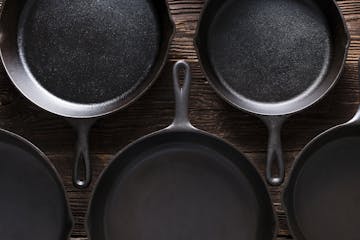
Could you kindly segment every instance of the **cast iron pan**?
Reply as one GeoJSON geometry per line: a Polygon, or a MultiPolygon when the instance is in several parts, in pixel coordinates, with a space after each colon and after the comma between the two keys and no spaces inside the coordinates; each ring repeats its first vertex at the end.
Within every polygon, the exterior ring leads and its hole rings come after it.
{"type": "Polygon", "coordinates": [[[191,77],[190,68],[187,63],[181,61],[175,64],[173,75],[176,100],[176,113],[175,120],[168,128],[141,138],[120,152],[101,176],[93,194],[88,213],[88,229],[89,237],[94,240],[136,239],[159,240],[179,239],[236,240],[256,240],[273,239],[276,232],[276,222],[271,201],[264,182],[250,162],[239,152],[229,144],[207,133],[194,128],[189,122],[187,113],[189,92],[191,77]],[[182,88],[180,88],[178,78],[180,68],[185,68],[185,80],[182,88]]]}
{"type": "Polygon", "coordinates": [[[354,240],[359,239],[360,191],[360,108],[356,114],[349,122],[335,127],[319,135],[308,144],[300,154],[297,159],[284,192],[283,200],[287,210],[289,225],[294,237],[299,240],[314,240],[323,239],[332,240],[345,239],[354,240]]]}
{"type": "Polygon", "coordinates": [[[76,0],[9,0],[5,3],[0,22],[0,51],[2,59],[9,76],[20,91],[35,104],[48,111],[68,118],[78,132],[78,146],[74,171],[74,184],[78,187],[87,187],[91,177],[90,165],[88,153],[88,132],[97,117],[113,112],[126,106],[135,100],[147,90],[157,77],[163,66],[166,58],[170,39],[173,33],[173,23],[169,16],[166,0],[157,0],[153,1],[145,0],[76,0]],[[86,171],[80,175],[82,168],[86,171]]]}
{"type": "Polygon", "coordinates": [[[349,43],[348,32],[343,18],[334,0],[208,0],[201,17],[195,42],[198,54],[203,70],[209,81],[219,95],[236,107],[259,116],[267,124],[269,131],[269,139],[266,174],[267,181],[274,186],[282,183],[284,178],[284,165],[281,146],[280,131],[283,122],[289,115],[304,109],[319,100],[328,92],[338,79],[343,67],[349,43]],[[276,168],[278,173],[274,174],[276,168]]]}
{"type": "Polygon", "coordinates": [[[64,240],[69,238],[72,225],[71,213],[61,180],[54,167],[41,151],[24,139],[12,133],[0,129],[0,187],[1,191],[0,204],[0,240],[64,240]]]}

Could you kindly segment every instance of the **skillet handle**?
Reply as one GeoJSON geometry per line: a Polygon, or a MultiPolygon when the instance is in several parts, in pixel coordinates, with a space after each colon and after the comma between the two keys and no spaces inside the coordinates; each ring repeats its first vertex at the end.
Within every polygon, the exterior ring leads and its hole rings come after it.
{"type": "Polygon", "coordinates": [[[175,116],[172,126],[184,127],[187,128],[192,127],[189,121],[188,114],[188,107],[190,87],[192,77],[191,76],[191,69],[188,63],[182,60],[177,62],[176,62],[173,69],[173,73],[174,89],[176,105],[175,116]],[[182,86],[180,86],[180,71],[182,68],[184,71],[184,78],[182,86]]]}
{"type": "Polygon", "coordinates": [[[269,131],[268,149],[267,153],[266,170],[266,179],[269,184],[273,186],[277,186],[282,184],[284,180],[285,172],[283,154],[281,140],[281,129],[282,125],[286,118],[285,116],[264,116],[263,119],[267,126],[269,131]],[[277,168],[278,176],[275,177],[273,174],[273,168],[275,167],[277,168]]]}
{"type": "Polygon", "coordinates": [[[69,121],[74,128],[77,132],[77,138],[76,149],[75,162],[73,172],[73,185],[78,188],[81,189],[88,187],[91,181],[91,169],[89,153],[88,138],[90,129],[96,120],[93,119],[73,119],[69,121]]]}

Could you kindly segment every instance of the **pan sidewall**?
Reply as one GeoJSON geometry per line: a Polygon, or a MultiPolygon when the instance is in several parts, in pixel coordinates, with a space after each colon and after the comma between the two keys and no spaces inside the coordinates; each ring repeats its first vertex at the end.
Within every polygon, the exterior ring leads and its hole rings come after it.
{"type": "MultiPolygon", "coordinates": [[[[234,107],[243,111],[245,111],[253,115],[264,116],[289,116],[305,109],[313,105],[325,97],[336,84],[343,72],[344,67],[350,43],[350,35],[345,21],[340,9],[335,1],[331,0],[326,2],[331,10],[336,13],[337,21],[337,28],[341,28],[342,33],[334,38],[344,40],[338,44],[342,48],[338,63],[337,72],[336,76],[330,79],[325,78],[321,82],[329,82],[325,88],[320,89],[315,89],[311,92],[320,92],[313,96],[311,101],[307,100],[308,95],[298,99],[294,98],[289,101],[272,104],[262,103],[250,100],[244,97],[240,97],[226,89],[220,82],[213,69],[206,51],[207,47],[207,37],[204,35],[207,31],[207,27],[212,23],[208,21],[214,18],[208,16],[208,12],[213,13],[211,7],[216,5],[218,1],[214,0],[210,0],[205,3],[205,6],[200,15],[199,22],[196,29],[194,44],[197,56],[199,60],[200,68],[213,89],[221,98],[234,107]],[[254,104],[259,106],[257,107],[253,107],[254,104]],[[259,108],[260,105],[262,109],[259,108]]],[[[331,28],[333,35],[336,30],[331,28]]],[[[331,70],[331,63],[329,68],[331,70]]]]}
{"type": "Polygon", "coordinates": [[[71,210],[70,206],[70,202],[61,177],[57,170],[53,164],[42,151],[33,144],[26,139],[16,134],[0,128],[0,133],[1,139],[5,139],[6,143],[16,146],[25,151],[29,154],[33,155],[37,160],[41,161],[44,166],[48,169],[50,174],[51,174],[63,196],[63,200],[62,200],[65,204],[66,212],[64,220],[64,228],[65,226],[64,232],[68,239],[70,239],[72,228],[73,230],[74,221],[71,210]]]}
{"type": "MultiPolygon", "coordinates": [[[[272,204],[270,194],[262,177],[252,163],[234,147],[226,142],[210,134],[196,129],[168,129],[164,129],[141,138],[138,140],[132,143],[116,154],[116,156],[112,159],[110,163],[100,175],[94,188],[87,213],[87,222],[86,226],[88,235],[90,239],[98,239],[96,238],[92,238],[93,226],[99,223],[93,216],[97,216],[98,209],[95,205],[95,202],[104,202],[103,193],[108,191],[109,187],[108,184],[111,177],[111,172],[114,172],[113,168],[121,169],[120,171],[124,170],[132,161],[127,159],[126,162],[120,163],[122,156],[134,148],[136,149],[140,145],[144,144],[144,142],[157,142],[162,138],[170,137],[173,138],[177,135],[191,136],[192,141],[199,138],[201,139],[206,138],[210,141],[213,141],[222,145],[226,145],[228,149],[243,157],[244,162],[246,162],[247,168],[251,169],[250,173],[244,171],[244,175],[248,178],[252,185],[257,186],[255,192],[258,196],[261,191],[263,195],[267,196],[268,210],[266,210],[272,212],[271,217],[273,221],[272,226],[272,234],[271,239],[275,239],[276,237],[278,227],[277,216],[274,208],[272,204]]],[[[231,161],[240,171],[239,165],[235,162],[231,161]]],[[[103,237],[105,234],[99,234],[103,237]]],[[[263,205],[260,209],[264,209],[263,205]]]]}
{"type": "Polygon", "coordinates": [[[357,123],[345,123],[333,127],[320,134],[311,140],[301,151],[296,158],[291,168],[289,176],[285,184],[283,192],[281,198],[287,220],[287,223],[292,236],[296,239],[301,240],[306,240],[297,223],[294,204],[294,193],[296,186],[298,182],[298,178],[307,162],[310,156],[314,154],[320,147],[325,145],[335,140],[348,136],[360,136],[360,125],[357,123]],[[355,128],[357,132],[352,132],[355,128]]]}
{"type": "Polygon", "coordinates": [[[137,89],[128,96],[123,99],[119,97],[102,103],[86,104],[75,103],[64,100],[57,97],[42,87],[35,79],[29,71],[23,64],[18,52],[17,39],[17,23],[25,1],[19,0],[7,0],[4,4],[0,19],[1,36],[0,43],[0,53],[2,62],[9,77],[15,86],[30,102],[47,111],[60,116],[71,118],[91,118],[100,117],[117,111],[125,108],[138,99],[151,87],[159,76],[166,62],[170,45],[175,33],[175,23],[170,15],[168,3],[164,0],[155,3],[162,9],[166,9],[167,11],[158,12],[161,29],[161,40],[158,55],[153,65],[154,66],[152,71],[137,89]],[[12,19],[16,19],[16,21],[9,21],[12,19]],[[11,25],[7,22],[13,22],[11,25]]]}

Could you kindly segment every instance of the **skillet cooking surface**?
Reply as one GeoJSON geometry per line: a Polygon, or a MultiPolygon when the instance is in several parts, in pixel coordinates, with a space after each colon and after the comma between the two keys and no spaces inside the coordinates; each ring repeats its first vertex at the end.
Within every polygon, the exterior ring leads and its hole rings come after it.
{"type": "Polygon", "coordinates": [[[18,43],[23,62],[28,68],[37,81],[46,89],[53,94],[62,99],[78,103],[96,103],[108,101],[120,96],[124,98],[136,89],[148,76],[152,69],[158,54],[161,36],[158,16],[151,2],[146,0],[61,0],[28,0],[22,13],[18,30],[18,43]]]}
{"type": "Polygon", "coordinates": [[[331,42],[330,35],[325,17],[318,7],[312,1],[304,0],[228,0],[222,6],[210,24],[208,34],[208,54],[213,68],[222,85],[233,93],[258,102],[278,102],[290,100],[308,89],[317,85],[326,74],[330,59],[331,51],[331,42]]]}
{"type": "Polygon", "coordinates": [[[30,147],[20,142],[1,133],[0,138],[0,153],[1,157],[0,166],[0,187],[1,191],[0,204],[0,238],[3,240],[23,239],[34,240],[62,240],[66,239],[71,227],[67,204],[62,187],[56,178],[51,167],[46,164],[40,155],[39,155],[30,147]]]}
{"type": "Polygon", "coordinates": [[[298,169],[296,169],[296,182],[293,190],[293,196],[289,195],[290,199],[289,206],[289,213],[294,214],[291,219],[294,221],[294,232],[299,236],[299,240],[307,240],[326,239],[331,240],[346,239],[357,240],[359,235],[360,197],[359,185],[360,183],[360,163],[359,159],[360,153],[360,136],[342,136],[336,139],[331,139],[324,143],[319,147],[312,146],[312,151],[309,156],[300,160],[306,162],[298,169]]]}
{"type": "Polygon", "coordinates": [[[133,145],[115,159],[102,177],[98,185],[91,206],[89,221],[92,230],[89,234],[93,240],[102,239],[112,240],[117,239],[147,239],[161,240],[176,239],[241,240],[272,239],[272,232],[274,224],[271,202],[255,169],[250,167],[245,158],[241,154],[232,155],[234,150],[230,150],[225,146],[221,153],[219,148],[226,144],[215,141],[210,137],[202,137],[196,134],[170,133],[148,138],[144,141],[133,145]],[[238,163],[240,167],[233,164],[238,163]]]}

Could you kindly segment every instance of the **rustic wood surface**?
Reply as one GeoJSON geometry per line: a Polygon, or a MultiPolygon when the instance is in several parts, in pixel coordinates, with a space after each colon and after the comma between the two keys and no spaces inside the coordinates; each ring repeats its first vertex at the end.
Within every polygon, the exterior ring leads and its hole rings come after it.
{"type": "MultiPolygon", "coordinates": [[[[216,95],[201,73],[193,45],[193,38],[199,15],[203,6],[204,0],[169,0],[170,9],[176,24],[177,32],[171,47],[168,61],[164,71],[153,87],[139,100],[129,107],[110,116],[100,119],[93,129],[90,136],[91,154],[94,178],[92,183],[108,163],[114,153],[141,136],[166,127],[172,119],[174,110],[174,101],[170,75],[170,68],[176,60],[185,59],[191,63],[194,77],[192,88],[190,104],[190,114],[192,123],[197,127],[224,138],[236,146],[256,165],[259,171],[263,174],[267,142],[267,131],[264,125],[258,118],[231,107],[216,95]]],[[[80,190],[73,188],[71,180],[75,135],[71,128],[63,119],[42,110],[25,100],[10,82],[2,66],[0,72],[0,127],[12,131],[25,137],[31,141],[46,153],[58,170],[63,178],[70,201],[75,223],[72,234],[72,238],[80,240],[86,240],[86,233],[84,228],[85,216],[89,199],[92,189],[80,190]]],[[[359,85],[357,75],[357,60],[360,55],[360,0],[337,1],[346,19],[352,41],[343,76],[335,88],[320,102],[309,109],[290,118],[285,124],[282,135],[287,169],[287,173],[297,153],[315,136],[330,127],[348,120],[355,113],[359,103],[359,85]]],[[[270,187],[273,200],[278,213],[279,223],[278,239],[291,239],[288,229],[285,215],[280,203],[281,187],[270,187]]]]}

